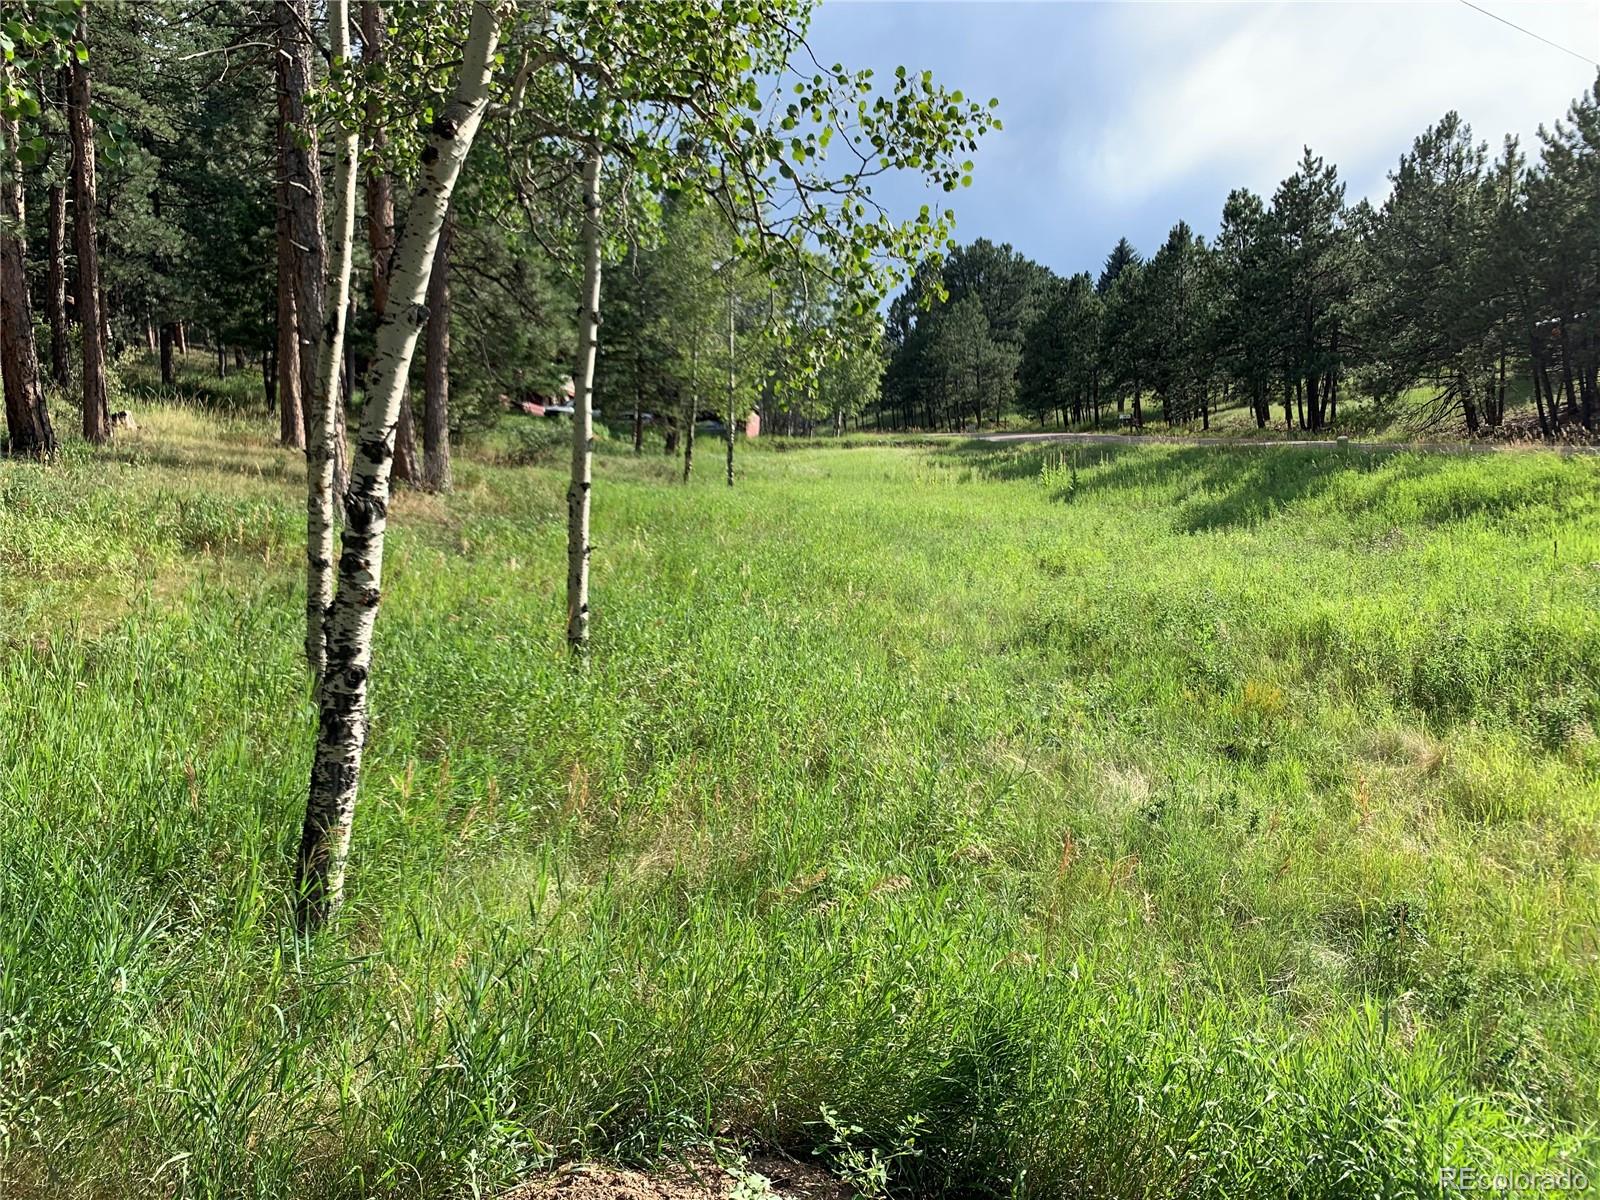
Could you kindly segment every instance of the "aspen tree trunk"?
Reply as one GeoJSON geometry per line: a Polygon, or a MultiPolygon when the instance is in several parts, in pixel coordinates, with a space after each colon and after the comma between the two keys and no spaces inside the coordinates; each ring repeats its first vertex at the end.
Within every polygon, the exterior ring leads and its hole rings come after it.
{"type": "Polygon", "coordinates": [[[727,329],[728,351],[727,407],[728,413],[726,436],[726,482],[731,489],[735,483],[735,403],[736,385],[735,362],[735,322],[734,318],[735,284],[730,262],[727,304],[727,329]]]}
{"type": "Polygon", "coordinates": [[[0,119],[0,321],[0,378],[3,384],[9,452],[14,455],[50,457],[56,448],[40,378],[26,269],[25,230],[25,200],[19,161],[15,155],[18,139],[16,123],[0,119]]]}
{"type": "Polygon", "coordinates": [[[59,388],[70,385],[69,334],[66,307],[67,277],[65,257],[66,249],[66,188],[61,182],[51,183],[49,191],[47,233],[47,282],[46,293],[50,329],[51,379],[59,388]]]}
{"type": "MultiPolygon", "coordinates": [[[[87,64],[74,60],[69,68],[69,127],[72,150],[72,169],[75,247],[78,261],[78,317],[82,333],[83,359],[83,437],[92,443],[104,443],[110,438],[110,430],[96,230],[96,181],[93,124],[90,115],[90,79],[87,64]]],[[[87,42],[87,5],[79,12],[79,40],[87,42]]]]}
{"type": "MultiPolygon", "coordinates": [[[[367,168],[365,191],[368,242],[372,261],[372,305],[375,316],[381,318],[387,307],[390,261],[393,252],[395,217],[391,178],[375,159],[367,168]]],[[[394,479],[410,484],[419,483],[413,415],[410,402],[402,401],[397,426],[393,471],[394,479]]],[[[374,0],[361,0],[360,11],[363,63],[379,67],[384,61],[385,23],[382,5],[374,0]]],[[[375,94],[368,102],[366,113],[366,135],[373,150],[380,151],[387,143],[378,99],[375,94]]]]}
{"type": "Polygon", "coordinates": [[[601,282],[600,177],[602,155],[598,144],[587,149],[583,170],[583,211],[581,240],[584,263],[584,277],[579,316],[578,347],[574,373],[574,402],[571,477],[567,494],[568,523],[567,639],[570,650],[581,653],[587,647],[589,618],[588,581],[591,548],[589,536],[593,446],[592,406],[600,314],[601,282]]]}
{"type": "MultiPolygon", "coordinates": [[[[358,134],[351,129],[337,145],[333,187],[334,228],[332,294],[327,301],[316,375],[317,389],[308,408],[312,421],[309,431],[307,462],[308,498],[306,653],[312,677],[320,688],[327,662],[325,623],[333,597],[333,548],[334,440],[338,433],[335,416],[341,404],[346,319],[352,271],[358,161],[358,134]]],[[[348,0],[328,0],[328,24],[334,61],[349,61],[348,0]]]]}
{"type": "MultiPolygon", "coordinates": [[[[450,452],[448,396],[449,389],[450,323],[449,251],[454,219],[447,213],[436,250],[429,284],[424,407],[424,441],[423,486],[432,492],[450,492],[453,486],[450,452]]],[[[409,405],[403,403],[402,421],[409,405]]]]}
{"type": "Polygon", "coordinates": [[[343,498],[345,519],[334,603],[328,618],[327,665],[319,695],[319,728],[297,868],[297,925],[303,933],[321,926],[341,903],[362,754],[367,730],[367,685],[371,667],[373,627],[379,603],[393,441],[405,384],[421,328],[434,251],[455,183],[486,110],[498,29],[495,5],[475,2],[455,97],[433,122],[420,163],[420,175],[392,266],[390,304],[377,328],[375,355],[369,373],[350,485],[343,498]]]}

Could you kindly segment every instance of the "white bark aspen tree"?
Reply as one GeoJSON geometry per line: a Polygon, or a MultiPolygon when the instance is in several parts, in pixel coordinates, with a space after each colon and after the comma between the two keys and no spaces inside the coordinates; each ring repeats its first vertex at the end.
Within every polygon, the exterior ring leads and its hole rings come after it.
{"type": "MultiPolygon", "coordinates": [[[[333,231],[331,293],[327,298],[317,369],[317,393],[308,407],[310,422],[307,456],[308,501],[306,653],[315,687],[320,687],[327,661],[325,624],[333,597],[333,561],[334,441],[338,434],[337,412],[341,403],[341,372],[343,366],[347,308],[350,294],[355,226],[359,137],[353,125],[337,142],[333,189],[333,231]]],[[[337,63],[350,63],[349,0],[329,0],[328,23],[333,60],[337,63]]]]}
{"type": "MultiPolygon", "coordinates": [[[[374,157],[366,171],[366,204],[367,226],[372,268],[371,287],[372,307],[375,317],[381,318],[387,303],[390,264],[395,234],[393,189],[389,175],[379,159],[374,157]]],[[[363,46],[362,62],[381,69],[385,59],[386,23],[382,5],[375,0],[361,0],[359,22],[363,46]]],[[[404,400],[400,407],[394,454],[393,479],[410,484],[419,481],[411,404],[404,400]]],[[[366,135],[373,150],[382,150],[388,138],[383,127],[381,98],[374,94],[368,100],[365,112],[366,135]]]]}
{"type": "Polygon", "coordinates": [[[727,328],[728,350],[726,459],[726,482],[730,488],[734,486],[735,480],[734,458],[735,454],[735,395],[736,389],[735,356],[735,279],[731,258],[727,268],[729,272],[727,295],[727,328]]]}
{"type": "Polygon", "coordinates": [[[600,317],[601,278],[600,181],[602,155],[598,143],[587,148],[583,169],[582,251],[584,258],[584,275],[579,320],[579,342],[574,374],[574,403],[571,477],[567,494],[568,530],[567,638],[570,651],[581,652],[587,647],[589,618],[588,581],[591,549],[589,535],[593,448],[592,406],[600,317]]]}
{"type": "Polygon", "coordinates": [[[455,96],[434,121],[420,159],[420,179],[409,205],[403,233],[394,257],[389,304],[378,327],[349,485],[344,495],[344,525],[335,594],[327,625],[327,665],[319,695],[319,728],[297,870],[296,919],[302,933],[318,928],[336,911],[341,902],[368,718],[367,689],[372,657],[372,634],[380,598],[382,559],[395,431],[410,366],[426,315],[425,300],[437,242],[459,173],[486,112],[499,26],[496,5],[482,0],[474,5],[455,96]]]}

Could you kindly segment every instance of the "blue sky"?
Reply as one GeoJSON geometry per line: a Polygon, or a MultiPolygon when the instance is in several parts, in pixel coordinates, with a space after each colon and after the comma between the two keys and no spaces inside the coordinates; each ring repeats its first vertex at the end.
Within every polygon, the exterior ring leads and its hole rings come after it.
{"type": "MultiPolygon", "coordinates": [[[[932,69],[939,80],[979,98],[998,97],[1005,128],[979,147],[974,183],[954,196],[959,238],[1006,241],[1061,273],[1097,268],[1118,236],[1126,235],[1148,256],[1179,217],[1210,237],[1229,189],[1245,184],[1266,195],[1292,168],[1304,143],[1338,164],[1350,200],[1386,194],[1386,174],[1417,133],[1453,107],[1494,150],[1508,131],[1532,145],[1537,127],[1563,115],[1570,100],[1594,81],[1595,69],[1454,0],[1419,3],[1016,3],[999,0],[824,0],[812,21],[812,43],[819,59],[891,74],[895,64],[932,69]]],[[[1600,0],[1475,0],[1484,8],[1600,60],[1600,0]]],[[[892,181],[876,189],[893,210],[914,212],[928,194],[911,181],[892,181]]]]}

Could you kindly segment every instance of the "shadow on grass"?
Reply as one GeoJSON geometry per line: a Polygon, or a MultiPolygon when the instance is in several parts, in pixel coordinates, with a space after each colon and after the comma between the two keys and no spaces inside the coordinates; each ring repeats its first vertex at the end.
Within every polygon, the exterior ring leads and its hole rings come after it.
{"type": "Polygon", "coordinates": [[[142,354],[118,365],[118,374],[128,403],[135,408],[148,405],[192,408],[207,412],[234,415],[254,415],[266,411],[267,401],[261,369],[255,365],[234,369],[231,363],[227,377],[217,376],[214,357],[192,353],[187,356],[176,356],[172,383],[162,383],[158,361],[152,355],[142,354]]]}
{"type": "Polygon", "coordinates": [[[1046,443],[1006,447],[972,440],[940,449],[936,456],[947,463],[972,467],[992,480],[1035,480],[1048,468],[1077,468],[1071,492],[1078,497],[1099,493],[1161,504],[1171,509],[1174,528],[1185,533],[1252,527],[1319,497],[1352,475],[1371,477],[1372,482],[1344,490],[1339,507],[1351,517],[1392,511],[1395,520],[1410,524],[1438,525],[1481,518],[1500,520],[1532,508],[1549,518],[1579,503],[1593,486],[1591,465],[1579,461],[1545,456],[1511,461],[1479,457],[1470,466],[1460,456],[1317,448],[1141,445],[1137,442],[1076,444],[1046,443]]]}
{"type": "Polygon", "coordinates": [[[1071,495],[1077,498],[1098,494],[1144,499],[1158,499],[1173,511],[1175,529],[1189,533],[1252,525],[1324,490],[1331,474],[1345,464],[1329,464],[1327,454],[1310,451],[1276,454],[1249,449],[1127,444],[1043,444],[999,450],[982,443],[970,443],[947,452],[950,461],[964,463],[997,480],[1016,481],[1037,479],[1047,470],[1076,469],[1071,495]]]}

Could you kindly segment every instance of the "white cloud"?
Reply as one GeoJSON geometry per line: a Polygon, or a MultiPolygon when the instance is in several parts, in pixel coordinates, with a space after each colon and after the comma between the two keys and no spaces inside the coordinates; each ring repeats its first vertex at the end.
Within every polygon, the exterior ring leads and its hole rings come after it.
{"type": "MultiPolygon", "coordinates": [[[[1596,70],[1459,2],[1410,4],[1132,5],[1110,11],[1100,35],[1110,43],[1099,52],[1105,107],[1070,123],[1062,132],[1060,167],[1108,207],[1130,205],[1219,180],[1267,193],[1291,170],[1304,144],[1340,165],[1352,199],[1385,191],[1384,173],[1423,128],[1453,107],[1493,149],[1507,131],[1531,141],[1538,125],[1562,116],[1569,101],[1594,80],[1596,70]]],[[[1600,59],[1600,0],[1546,4],[1485,0],[1483,6],[1567,46],[1600,59]]]]}

